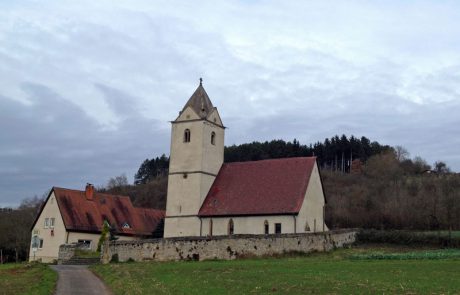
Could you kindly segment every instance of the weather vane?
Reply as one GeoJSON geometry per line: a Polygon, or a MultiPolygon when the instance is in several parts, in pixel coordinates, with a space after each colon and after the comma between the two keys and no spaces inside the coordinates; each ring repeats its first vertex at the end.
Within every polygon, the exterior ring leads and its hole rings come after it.
{"type": "Polygon", "coordinates": [[[200,85],[202,85],[203,80],[200,76],[200,80],[199,78],[200,81],[200,85]]]}

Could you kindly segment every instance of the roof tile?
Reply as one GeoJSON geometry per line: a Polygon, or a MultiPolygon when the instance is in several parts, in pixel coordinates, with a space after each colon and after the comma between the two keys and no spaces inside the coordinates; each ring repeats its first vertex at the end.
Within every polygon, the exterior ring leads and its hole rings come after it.
{"type": "Polygon", "coordinates": [[[299,157],[295,158],[276,159],[246,162],[228,163],[222,166],[199,212],[199,216],[265,215],[278,214],[297,214],[301,208],[312,171],[316,162],[316,157],[299,157]]]}
{"type": "Polygon", "coordinates": [[[117,233],[129,235],[151,235],[155,230],[160,221],[164,218],[165,212],[160,210],[145,208],[137,208],[133,206],[128,196],[121,196],[99,193],[94,193],[93,199],[86,199],[84,191],[73,190],[55,187],[53,189],[58,205],[67,230],[97,232],[101,231],[104,220],[107,220],[117,233]],[[128,223],[131,228],[123,228],[123,223],[128,223]]]}

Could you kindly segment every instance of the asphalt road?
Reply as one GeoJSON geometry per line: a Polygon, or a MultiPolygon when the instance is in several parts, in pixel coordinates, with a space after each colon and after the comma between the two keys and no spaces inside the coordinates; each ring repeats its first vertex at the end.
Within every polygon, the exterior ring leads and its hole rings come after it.
{"type": "Polygon", "coordinates": [[[51,266],[54,270],[58,272],[58,280],[57,284],[56,295],[68,295],[87,294],[85,295],[98,294],[102,295],[106,294],[109,295],[111,294],[99,278],[95,276],[92,272],[87,269],[87,266],[81,265],[55,265],[51,266]]]}

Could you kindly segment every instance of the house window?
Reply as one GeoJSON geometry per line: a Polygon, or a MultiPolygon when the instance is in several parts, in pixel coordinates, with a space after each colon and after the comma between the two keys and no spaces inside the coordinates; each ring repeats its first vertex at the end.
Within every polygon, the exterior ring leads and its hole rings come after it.
{"type": "Polygon", "coordinates": [[[42,249],[43,247],[44,240],[43,239],[39,239],[39,246],[38,244],[39,247],[37,248],[42,249]]]}
{"type": "Polygon", "coordinates": [[[232,219],[230,219],[228,225],[228,235],[233,235],[234,233],[234,224],[232,219]]]}
{"type": "Polygon", "coordinates": [[[50,222],[49,218],[45,218],[44,224],[44,228],[49,228],[49,224],[50,222]]]}
{"type": "Polygon", "coordinates": [[[282,223],[275,223],[275,234],[280,234],[282,233],[281,224],[282,223]]]}
{"type": "Polygon", "coordinates": [[[267,220],[265,220],[264,223],[264,234],[267,235],[269,234],[269,224],[267,220]]]}
{"type": "Polygon", "coordinates": [[[184,142],[190,142],[191,138],[191,133],[189,129],[186,129],[184,132],[184,142]]]}
{"type": "Polygon", "coordinates": [[[77,244],[79,248],[86,249],[91,249],[91,242],[93,241],[89,240],[85,240],[81,239],[82,240],[78,240],[77,244]]]}
{"type": "Polygon", "coordinates": [[[55,224],[55,218],[50,218],[50,225],[49,223],[50,228],[54,228],[55,224]]]}
{"type": "Polygon", "coordinates": [[[216,136],[215,132],[212,132],[211,135],[211,144],[214,145],[215,145],[215,136],[216,136]]]}

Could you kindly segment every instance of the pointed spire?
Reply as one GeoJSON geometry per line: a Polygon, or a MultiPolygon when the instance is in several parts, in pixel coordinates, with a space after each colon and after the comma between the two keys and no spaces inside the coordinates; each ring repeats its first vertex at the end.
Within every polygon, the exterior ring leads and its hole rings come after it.
{"type": "Polygon", "coordinates": [[[181,110],[183,111],[188,107],[190,106],[200,117],[201,118],[206,118],[209,113],[214,109],[214,107],[207,94],[202,84],[203,79],[201,77],[200,79],[200,83],[197,89],[196,90],[187,102],[183,109],[181,110]]]}

